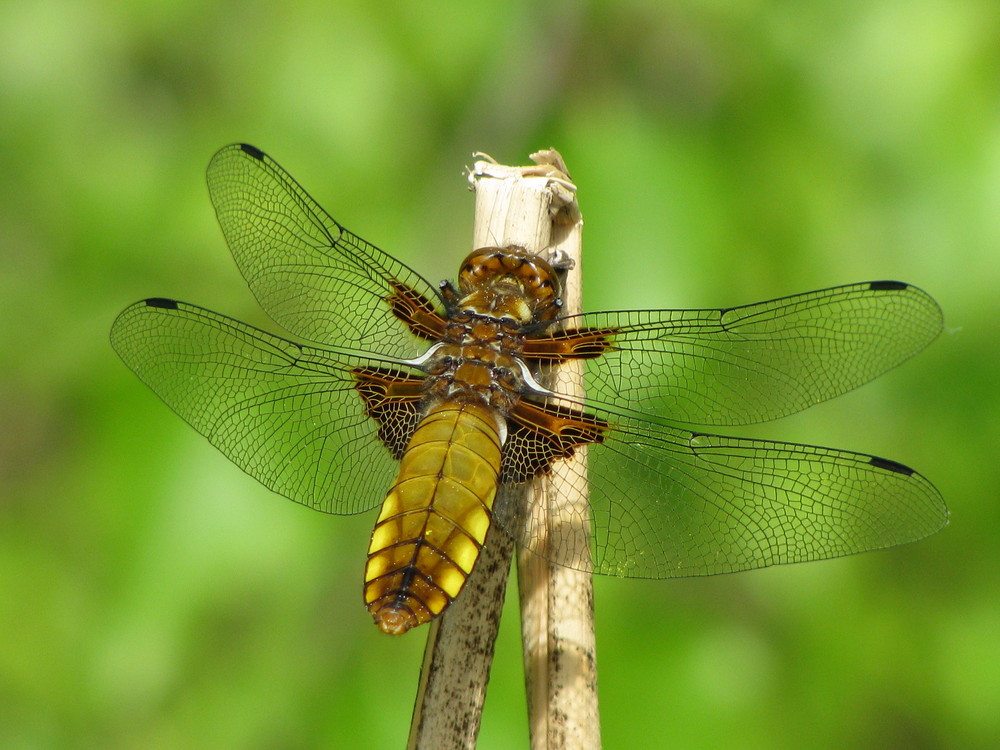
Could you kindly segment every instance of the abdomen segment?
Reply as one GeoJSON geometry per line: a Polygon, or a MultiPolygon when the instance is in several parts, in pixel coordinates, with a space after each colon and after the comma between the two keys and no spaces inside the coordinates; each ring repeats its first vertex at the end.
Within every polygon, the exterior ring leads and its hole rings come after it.
{"type": "Polygon", "coordinates": [[[396,636],[439,615],[460,592],[480,553],[489,525],[500,471],[501,445],[496,411],[480,404],[444,402],[432,408],[417,427],[402,458],[399,475],[387,495],[371,538],[366,567],[364,601],[380,629],[396,636]]]}

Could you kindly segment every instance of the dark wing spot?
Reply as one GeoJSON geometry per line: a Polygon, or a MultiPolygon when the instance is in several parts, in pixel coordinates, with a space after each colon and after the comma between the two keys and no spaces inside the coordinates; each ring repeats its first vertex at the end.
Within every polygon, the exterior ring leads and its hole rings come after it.
{"type": "Polygon", "coordinates": [[[892,281],[874,281],[876,282],[871,282],[869,286],[871,290],[882,290],[886,291],[895,290],[905,290],[910,286],[904,282],[892,281]]]}
{"type": "Polygon", "coordinates": [[[875,467],[908,476],[914,474],[914,470],[902,464],[891,460],[873,456],[870,459],[870,463],[875,467]]]}
{"type": "Polygon", "coordinates": [[[177,301],[165,298],[150,298],[145,300],[146,305],[152,307],[166,309],[177,309],[178,305],[177,301]]]}
{"type": "Polygon", "coordinates": [[[263,152],[257,148],[248,144],[242,143],[238,145],[242,150],[250,156],[259,160],[262,160],[264,156],[263,152]]]}

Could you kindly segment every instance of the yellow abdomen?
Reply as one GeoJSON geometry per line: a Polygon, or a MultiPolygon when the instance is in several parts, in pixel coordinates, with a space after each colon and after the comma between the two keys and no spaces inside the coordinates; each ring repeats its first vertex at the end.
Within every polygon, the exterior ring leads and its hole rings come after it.
{"type": "Polygon", "coordinates": [[[365,575],[364,600],[379,629],[396,636],[439,615],[460,592],[478,557],[490,523],[501,463],[501,444],[495,411],[478,403],[443,403],[433,407],[418,425],[402,458],[399,474],[385,500],[371,538],[365,575]]]}

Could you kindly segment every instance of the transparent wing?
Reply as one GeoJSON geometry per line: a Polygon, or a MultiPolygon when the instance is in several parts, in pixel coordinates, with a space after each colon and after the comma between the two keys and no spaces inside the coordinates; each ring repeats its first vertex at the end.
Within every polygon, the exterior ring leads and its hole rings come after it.
{"type": "Polygon", "coordinates": [[[608,329],[611,347],[604,355],[586,361],[586,392],[588,401],[616,412],[650,413],[661,419],[692,425],[740,425],[766,421],[796,412],[861,386],[919,352],[938,336],[944,321],[936,301],[920,289],[900,282],[869,282],[831,288],[735,308],[711,310],[672,310],[609,312],[579,315],[565,320],[566,328],[608,329]]]}
{"type": "Polygon", "coordinates": [[[209,191],[222,230],[241,271],[262,308],[278,325],[307,340],[333,346],[376,351],[401,360],[416,357],[426,349],[426,343],[413,336],[394,314],[387,301],[400,284],[440,310],[439,298],[433,286],[406,266],[344,228],[332,218],[272,158],[247,144],[232,144],[214,154],[207,171],[209,191]]]}
{"type": "Polygon", "coordinates": [[[343,356],[299,345],[196,306],[170,300],[150,299],[131,305],[118,316],[111,331],[111,345],[130,368],[179,415],[248,474],[272,490],[300,503],[328,513],[349,514],[365,511],[380,503],[399,466],[376,435],[377,424],[368,417],[352,369],[372,364],[367,358],[343,356]]]}
{"type": "Polygon", "coordinates": [[[548,549],[543,535],[523,522],[523,509],[516,510],[510,528],[519,542],[541,556],[569,567],[622,577],[659,578],[716,574],[835,557],[893,546],[925,537],[946,525],[948,513],[940,494],[925,478],[898,463],[868,455],[813,446],[726,437],[689,432],[640,420],[601,415],[614,423],[602,444],[589,446],[589,477],[578,473],[569,481],[590,495],[590,519],[566,518],[564,507],[549,507],[550,518],[591,525],[590,548],[548,549]]]}

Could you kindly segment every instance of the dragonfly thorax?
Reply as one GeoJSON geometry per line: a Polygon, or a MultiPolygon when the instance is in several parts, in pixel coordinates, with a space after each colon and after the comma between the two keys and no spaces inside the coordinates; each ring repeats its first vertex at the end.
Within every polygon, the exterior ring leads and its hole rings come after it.
{"type": "Polygon", "coordinates": [[[526,368],[520,359],[524,338],[509,321],[468,313],[459,313],[448,323],[444,340],[433,349],[426,365],[428,376],[426,391],[432,399],[448,399],[473,400],[496,409],[504,416],[515,406],[525,388],[525,380],[522,374],[526,368]]]}

